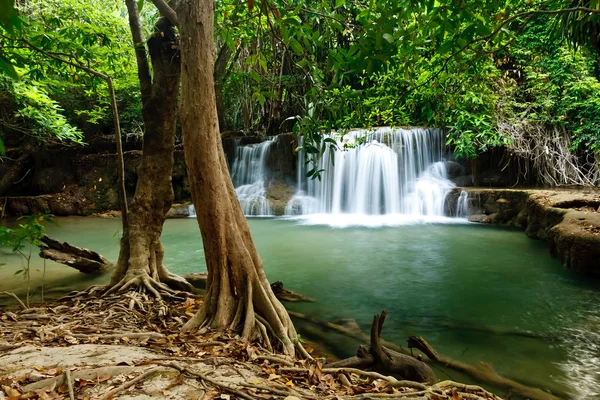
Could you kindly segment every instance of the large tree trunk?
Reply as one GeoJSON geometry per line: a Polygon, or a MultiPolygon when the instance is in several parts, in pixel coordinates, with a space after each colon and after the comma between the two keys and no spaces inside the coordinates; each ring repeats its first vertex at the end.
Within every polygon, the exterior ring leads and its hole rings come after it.
{"type": "Polygon", "coordinates": [[[177,13],[181,35],[182,89],[182,101],[181,118],[186,162],[193,200],[203,241],[208,273],[206,293],[202,309],[183,326],[186,331],[201,327],[211,327],[223,330],[229,329],[240,330],[244,339],[262,338],[269,347],[272,342],[280,346],[285,353],[294,354],[295,348],[301,349],[295,329],[286,310],[275,296],[264,273],[262,262],[254,245],[246,219],[239,204],[228,170],[220,138],[213,79],[214,48],[213,31],[214,5],[212,0],[180,0],[180,6],[177,13]]]}
{"type": "Polygon", "coordinates": [[[118,261],[109,286],[109,292],[144,287],[157,297],[169,292],[169,288],[191,290],[192,286],[182,278],[169,273],[163,264],[164,251],[160,239],[164,222],[174,198],[171,179],[174,160],[173,155],[177,113],[180,71],[179,52],[175,30],[171,22],[162,16],[155,25],[155,32],[148,41],[149,52],[151,57],[153,74],[151,78],[142,37],[136,0],[127,0],[131,29],[135,46],[142,99],[142,113],[145,129],[143,140],[142,159],[139,167],[136,190],[129,212],[129,233],[123,237],[118,261]]]}

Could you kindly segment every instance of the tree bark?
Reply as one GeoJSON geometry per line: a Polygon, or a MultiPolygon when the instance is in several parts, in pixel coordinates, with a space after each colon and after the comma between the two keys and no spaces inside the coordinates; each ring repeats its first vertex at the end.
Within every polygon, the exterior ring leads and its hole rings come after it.
{"type": "Polygon", "coordinates": [[[201,310],[185,324],[184,330],[189,331],[196,328],[211,327],[222,330],[231,329],[241,331],[243,339],[261,338],[269,342],[273,341],[283,352],[294,355],[296,348],[302,351],[295,329],[286,310],[275,296],[264,273],[263,265],[253,242],[248,225],[237,198],[228,170],[220,138],[213,77],[214,65],[214,4],[212,0],[180,0],[177,12],[181,35],[182,91],[181,121],[186,162],[193,200],[202,237],[208,272],[206,295],[201,310]]]}
{"type": "Polygon", "coordinates": [[[128,234],[123,236],[119,257],[107,293],[140,287],[144,287],[157,297],[176,289],[191,290],[191,285],[182,278],[169,273],[163,263],[164,251],[160,241],[163,225],[174,198],[171,179],[174,161],[173,157],[178,101],[180,70],[178,41],[174,27],[170,20],[164,17],[159,18],[155,26],[155,32],[148,41],[153,73],[151,77],[140,25],[138,8],[136,0],[126,0],[130,25],[135,48],[142,101],[142,114],[145,130],[143,139],[142,158],[139,168],[136,190],[129,212],[129,227],[128,234]]]}

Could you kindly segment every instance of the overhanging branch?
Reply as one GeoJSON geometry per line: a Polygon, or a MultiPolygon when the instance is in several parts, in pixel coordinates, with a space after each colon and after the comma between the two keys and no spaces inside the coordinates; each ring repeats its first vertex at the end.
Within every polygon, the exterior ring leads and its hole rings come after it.
{"type": "Polygon", "coordinates": [[[178,26],[178,20],[177,13],[163,0],[152,0],[152,1],[155,6],[159,11],[161,15],[166,17],[170,20],[173,25],[178,26]]]}

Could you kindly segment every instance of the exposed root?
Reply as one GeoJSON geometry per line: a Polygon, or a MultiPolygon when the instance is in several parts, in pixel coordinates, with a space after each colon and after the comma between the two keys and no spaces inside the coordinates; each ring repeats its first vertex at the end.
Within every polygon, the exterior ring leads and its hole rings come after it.
{"type": "MultiPolygon", "coordinates": [[[[142,393],[149,397],[164,398],[164,391],[169,391],[183,398],[189,398],[186,393],[212,393],[207,397],[220,398],[219,393],[245,399],[271,398],[281,400],[291,396],[301,399],[340,399],[387,398],[439,400],[453,400],[459,398],[467,400],[500,400],[496,396],[474,385],[467,385],[446,381],[431,385],[397,379],[376,372],[350,368],[323,368],[320,363],[270,354],[255,341],[250,342],[237,339],[229,332],[218,333],[208,328],[204,334],[188,335],[180,331],[187,314],[197,310],[202,303],[190,298],[184,303],[169,303],[171,312],[166,316],[158,319],[155,300],[138,292],[126,295],[80,299],[66,304],[33,310],[34,313],[48,317],[43,324],[23,320],[26,315],[33,315],[26,311],[14,312],[15,318],[3,319],[0,325],[0,337],[18,337],[23,346],[32,346],[35,350],[27,352],[30,362],[38,367],[29,375],[23,376],[20,371],[2,382],[10,385],[7,390],[16,398],[55,398],[67,395],[69,379],[72,383],[74,398],[107,398],[127,394],[133,397],[142,393]],[[92,358],[82,363],[64,355],[63,346],[71,346],[71,354],[78,354],[77,346],[88,349],[98,346],[97,351],[83,352],[92,358]],[[138,298],[146,312],[127,310],[132,297],[138,298]],[[42,351],[62,357],[55,362],[42,362],[42,351]],[[118,361],[129,364],[116,366],[111,364],[118,361]],[[60,347],[60,352],[52,351],[48,347],[60,347]],[[112,345],[119,345],[118,349],[106,350],[112,345]],[[135,357],[136,349],[145,354],[135,357]],[[124,356],[106,356],[107,352],[124,356]]],[[[1,353],[0,358],[0,371],[6,366],[1,353]]],[[[20,363],[25,359],[17,355],[20,363]]]]}
{"type": "Polygon", "coordinates": [[[570,150],[571,144],[570,134],[566,129],[555,126],[551,128],[543,124],[529,122],[526,118],[508,121],[502,121],[497,125],[500,133],[510,138],[511,142],[507,146],[509,152],[520,160],[518,166],[523,177],[527,178],[529,173],[533,173],[539,183],[545,186],[580,185],[587,186],[596,186],[600,181],[600,168],[597,160],[586,160],[582,162],[575,153],[570,150]]]}
{"type": "Polygon", "coordinates": [[[254,397],[251,396],[228,384],[220,382],[216,380],[210,378],[203,374],[196,372],[192,371],[191,369],[180,366],[174,363],[158,363],[160,365],[178,370],[183,373],[185,373],[210,383],[213,385],[226,391],[248,400],[254,400],[254,397]]]}
{"type": "Polygon", "coordinates": [[[145,372],[139,376],[131,380],[126,382],[120,386],[112,390],[103,396],[100,400],[105,400],[112,399],[114,396],[128,388],[149,377],[164,370],[164,369],[157,367],[152,369],[145,372]]]}
{"type": "Polygon", "coordinates": [[[72,377],[69,369],[66,369],[65,374],[65,379],[67,384],[70,400],[75,400],[73,385],[72,377]]]}
{"type": "Polygon", "coordinates": [[[28,308],[20,299],[15,293],[5,291],[1,291],[0,294],[0,295],[4,295],[9,296],[13,298],[18,302],[20,306],[23,310],[27,310],[28,308]]]}

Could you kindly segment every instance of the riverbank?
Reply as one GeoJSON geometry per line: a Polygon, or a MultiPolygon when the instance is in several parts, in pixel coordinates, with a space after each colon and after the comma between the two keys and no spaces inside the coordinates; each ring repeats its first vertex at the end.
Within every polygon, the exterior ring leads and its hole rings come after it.
{"type": "Polygon", "coordinates": [[[241,341],[235,334],[210,331],[188,334],[180,332],[183,324],[201,305],[202,299],[188,297],[180,302],[156,302],[137,292],[105,298],[81,298],[18,311],[3,310],[0,314],[0,390],[10,399],[53,399],[64,398],[119,399],[149,398],[158,399],[345,399],[388,398],[419,399],[501,399],[476,385],[466,385],[445,380],[433,385],[398,380],[390,376],[348,368],[327,368],[322,353],[306,345],[315,360],[299,360],[292,357],[272,354],[266,351],[261,343],[241,341]]]}
{"type": "Polygon", "coordinates": [[[600,274],[600,192],[597,188],[577,189],[505,189],[466,188],[454,190],[447,199],[447,204],[454,204],[462,191],[468,192],[469,212],[469,221],[499,226],[514,227],[525,231],[528,237],[545,241],[548,245],[551,256],[561,261],[566,268],[577,271],[594,274],[600,274]]]}

